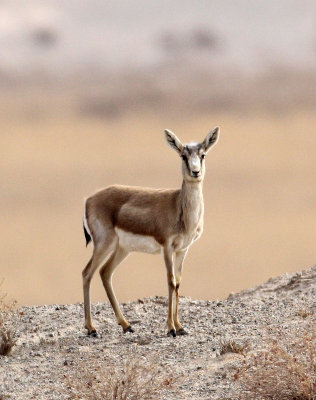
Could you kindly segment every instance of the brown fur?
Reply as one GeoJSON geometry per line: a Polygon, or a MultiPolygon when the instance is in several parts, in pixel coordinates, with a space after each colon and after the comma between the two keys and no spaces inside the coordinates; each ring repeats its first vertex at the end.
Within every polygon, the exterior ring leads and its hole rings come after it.
{"type": "Polygon", "coordinates": [[[181,231],[181,223],[178,217],[181,213],[180,206],[180,190],[156,189],[115,185],[116,186],[110,186],[98,192],[86,200],[86,216],[92,237],[96,236],[96,229],[94,229],[94,221],[97,219],[102,224],[117,227],[131,233],[145,235],[154,237],[158,243],[163,244],[172,231],[181,231]],[[169,226],[172,219],[175,222],[169,226]],[[104,213],[104,208],[106,204],[106,213],[104,213]]]}

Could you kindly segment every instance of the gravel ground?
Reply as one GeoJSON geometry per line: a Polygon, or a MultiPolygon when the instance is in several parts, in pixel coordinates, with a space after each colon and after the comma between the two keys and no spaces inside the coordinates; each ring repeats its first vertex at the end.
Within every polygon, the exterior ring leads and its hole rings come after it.
{"type": "Polygon", "coordinates": [[[0,398],[19,399],[56,399],[87,398],[73,395],[73,387],[88,379],[87,375],[104,371],[104,375],[115,374],[115,366],[120,368],[125,362],[138,361],[157,366],[162,375],[172,383],[167,382],[159,397],[165,399],[232,399],[236,393],[233,376],[243,361],[246,353],[263,348],[269,330],[280,329],[289,337],[295,336],[297,326],[303,326],[307,319],[314,315],[316,307],[316,267],[291,275],[287,274],[269,281],[255,288],[231,295],[226,300],[216,301],[200,301],[181,297],[180,316],[189,335],[172,338],[166,335],[167,299],[162,297],[148,298],[129,303],[123,304],[124,312],[134,327],[135,333],[123,334],[120,327],[116,324],[112,309],[108,303],[98,303],[93,305],[93,319],[98,332],[98,338],[88,337],[83,327],[83,304],[22,307],[14,316],[13,324],[17,343],[10,356],[0,356],[0,398]],[[223,352],[224,342],[233,342],[245,349],[244,354],[236,352],[223,352]]]}

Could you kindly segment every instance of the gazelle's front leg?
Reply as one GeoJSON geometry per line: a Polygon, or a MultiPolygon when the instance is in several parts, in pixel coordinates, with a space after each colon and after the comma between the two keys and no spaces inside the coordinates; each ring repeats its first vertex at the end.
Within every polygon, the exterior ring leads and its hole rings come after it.
{"type": "Polygon", "coordinates": [[[173,314],[173,299],[176,286],[173,261],[173,252],[171,246],[167,245],[164,248],[164,259],[167,271],[168,291],[169,295],[168,310],[168,322],[167,320],[168,328],[168,336],[172,336],[175,337],[176,335],[176,331],[174,323],[173,314]]]}
{"type": "Polygon", "coordinates": [[[179,321],[178,316],[179,293],[179,290],[181,279],[183,264],[185,257],[187,253],[187,249],[186,249],[176,253],[175,258],[175,268],[176,288],[175,286],[176,301],[174,313],[174,321],[176,332],[179,335],[186,335],[187,333],[179,321]]]}

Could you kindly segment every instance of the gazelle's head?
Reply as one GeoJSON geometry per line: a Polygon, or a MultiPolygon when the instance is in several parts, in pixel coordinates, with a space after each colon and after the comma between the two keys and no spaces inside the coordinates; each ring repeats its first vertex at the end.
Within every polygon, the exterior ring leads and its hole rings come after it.
{"type": "Polygon", "coordinates": [[[206,137],[203,142],[199,143],[194,143],[182,144],[175,134],[169,130],[165,130],[166,139],[168,143],[179,155],[182,159],[182,171],[184,180],[190,182],[200,182],[203,180],[205,173],[205,158],[207,153],[211,147],[215,145],[218,139],[219,135],[219,127],[215,127],[206,137]]]}

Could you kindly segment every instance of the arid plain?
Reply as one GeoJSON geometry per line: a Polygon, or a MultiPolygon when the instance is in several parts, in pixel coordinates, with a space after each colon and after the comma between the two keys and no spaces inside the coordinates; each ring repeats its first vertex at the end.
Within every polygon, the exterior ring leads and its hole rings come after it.
{"type": "MultiPolygon", "coordinates": [[[[295,110],[275,113],[271,111],[250,111],[196,110],[175,114],[160,107],[159,111],[143,109],[142,113],[128,112],[104,118],[93,117],[70,111],[71,100],[62,102],[44,98],[42,102],[36,96],[36,102],[41,110],[41,117],[25,111],[27,104],[32,102],[32,96],[9,97],[1,96],[2,109],[0,122],[1,208],[1,277],[4,289],[21,304],[73,303],[82,301],[81,272],[91,255],[91,245],[86,250],[82,227],[83,199],[99,188],[116,183],[157,187],[178,187],[181,183],[180,159],[167,145],[163,135],[163,128],[171,128],[184,142],[202,140],[212,126],[221,125],[221,136],[218,144],[207,156],[207,170],[204,187],[205,223],[203,237],[190,248],[185,264],[181,294],[200,299],[216,299],[254,285],[279,274],[296,271],[314,264],[316,257],[316,169],[315,116],[312,112],[295,110]]],[[[166,274],[161,256],[131,254],[115,273],[114,284],[119,300],[124,301],[167,293],[166,274]]],[[[107,298],[97,273],[92,282],[92,301],[102,301],[107,298]]]]}

